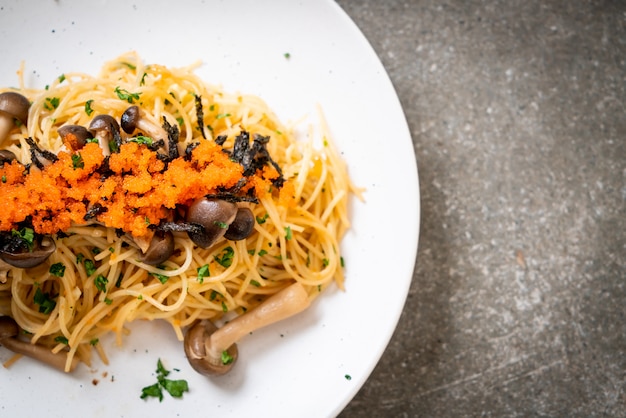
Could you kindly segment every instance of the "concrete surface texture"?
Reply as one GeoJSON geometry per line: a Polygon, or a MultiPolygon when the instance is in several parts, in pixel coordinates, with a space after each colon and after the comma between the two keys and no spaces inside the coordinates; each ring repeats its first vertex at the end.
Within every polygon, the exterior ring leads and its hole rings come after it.
{"type": "Polygon", "coordinates": [[[413,281],[399,325],[385,353],[369,380],[340,416],[344,417],[569,416],[626,416],[626,106],[626,2],[615,0],[570,1],[338,0],[338,4],[349,14],[371,43],[390,75],[408,119],[419,169],[422,212],[420,242],[413,281]]]}

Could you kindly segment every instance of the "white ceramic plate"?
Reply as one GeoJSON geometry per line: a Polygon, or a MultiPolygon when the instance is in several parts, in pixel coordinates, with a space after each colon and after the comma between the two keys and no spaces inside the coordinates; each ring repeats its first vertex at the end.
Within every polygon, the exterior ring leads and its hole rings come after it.
{"type": "MultiPolygon", "coordinates": [[[[412,276],[417,247],[419,220],[419,194],[417,172],[410,136],[399,101],[381,63],[362,34],[342,10],[332,1],[160,1],[0,0],[0,86],[17,86],[16,71],[24,60],[28,87],[43,87],[64,72],[81,71],[96,75],[102,63],[130,50],[137,50],[146,62],[180,67],[200,60],[205,64],[197,71],[208,83],[221,84],[227,91],[257,94],[266,100],[284,122],[315,112],[317,104],[321,106],[355,183],[366,188],[366,204],[352,200],[353,228],[342,243],[346,262],[346,293],[332,288],[304,314],[252,334],[239,343],[240,360],[229,376],[210,380],[195,373],[188,364],[181,345],[167,325],[156,322],[136,323],[121,349],[106,341],[110,364],[95,363],[91,371],[83,366],[73,375],[62,375],[25,358],[9,369],[0,369],[0,416],[91,417],[184,416],[218,416],[317,417],[338,415],[366,380],[388,344],[402,310],[412,276]],[[156,362],[160,357],[174,378],[187,379],[191,390],[182,399],[140,400],[141,388],[155,382],[156,362]]],[[[0,347],[0,361],[6,361],[11,353],[0,347]]]]}

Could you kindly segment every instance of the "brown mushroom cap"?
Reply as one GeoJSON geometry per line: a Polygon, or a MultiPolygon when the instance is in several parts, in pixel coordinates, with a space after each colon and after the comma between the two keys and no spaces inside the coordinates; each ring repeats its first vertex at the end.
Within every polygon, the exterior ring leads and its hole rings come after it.
{"type": "Polygon", "coordinates": [[[79,125],[65,125],[59,128],[58,128],[57,132],[64,142],[69,142],[69,143],[73,150],[77,150],[83,147],[87,142],[87,140],[94,137],[90,131],[84,127],[79,125]]]}
{"type": "Polygon", "coordinates": [[[54,241],[51,237],[45,236],[40,239],[34,241],[34,246],[32,251],[25,251],[12,253],[7,251],[0,251],[0,259],[5,262],[15,267],[22,268],[29,268],[34,267],[44,262],[56,249],[56,245],[54,241]]]}
{"type": "Polygon", "coordinates": [[[0,94],[0,111],[11,118],[17,119],[26,126],[28,118],[28,113],[30,106],[29,100],[24,96],[15,92],[5,92],[0,94]]]}
{"type": "Polygon", "coordinates": [[[184,347],[185,353],[191,366],[199,373],[206,376],[217,375],[222,375],[228,372],[232,368],[238,357],[238,349],[236,344],[231,345],[226,351],[232,360],[225,365],[221,358],[213,358],[207,354],[207,350],[206,343],[210,341],[210,336],[219,329],[209,320],[203,320],[198,322],[189,329],[185,335],[184,342],[184,347]]]}
{"type": "Polygon", "coordinates": [[[96,139],[98,139],[98,142],[103,151],[104,155],[110,155],[110,143],[113,141],[118,142],[120,135],[120,127],[117,121],[111,115],[97,115],[91,122],[89,126],[89,130],[96,139]]]}
{"type": "Polygon", "coordinates": [[[186,222],[202,225],[203,229],[202,233],[189,232],[188,235],[193,242],[202,248],[207,248],[214,244],[218,239],[224,236],[229,226],[235,218],[237,213],[237,206],[233,203],[218,199],[200,198],[193,202],[191,206],[187,209],[186,222]]]}
{"type": "Polygon", "coordinates": [[[140,118],[139,107],[135,105],[130,107],[121,115],[121,128],[128,134],[132,134],[135,130],[137,128],[137,124],[140,118]]]}
{"type": "MultiPolygon", "coordinates": [[[[67,360],[66,352],[54,353],[48,348],[36,344],[32,344],[18,339],[19,327],[13,318],[6,316],[0,316],[0,345],[14,352],[33,358],[60,370],[65,371],[67,360]]],[[[79,361],[74,357],[69,366],[69,371],[73,371],[79,361]]]]}
{"type": "Polygon", "coordinates": [[[239,207],[235,218],[226,231],[224,236],[226,239],[236,241],[245,239],[251,234],[254,229],[255,222],[255,218],[252,210],[246,207],[239,207]]]}
{"type": "Polygon", "coordinates": [[[27,124],[28,114],[30,103],[27,98],[16,92],[5,92],[0,94],[0,142],[5,140],[9,135],[10,131],[14,128],[16,119],[25,125],[27,124]]]}
{"type": "Polygon", "coordinates": [[[149,246],[144,254],[140,257],[140,261],[150,265],[157,265],[162,263],[168,259],[173,254],[175,247],[175,242],[173,234],[170,232],[156,232],[150,242],[149,246]]]}
{"type": "Polygon", "coordinates": [[[8,150],[0,150],[0,166],[1,166],[5,163],[10,163],[15,160],[17,159],[16,155],[12,152],[8,150]]]}

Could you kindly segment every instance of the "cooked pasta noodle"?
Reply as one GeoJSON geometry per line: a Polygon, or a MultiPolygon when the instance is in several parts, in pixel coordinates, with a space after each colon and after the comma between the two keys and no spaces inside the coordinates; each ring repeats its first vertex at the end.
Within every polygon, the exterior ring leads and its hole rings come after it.
{"type": "MultiPolygon", "coordinates": [[[[344,280],[340,241],[349,226],[348,198],[358,192],[349,179],[345,165],[334,146],[320,111],[319,129],[309,129],[308,138],[297,141],[294,126],[285,126],[259,97],[227,93],[217,86],[205,84],[194,72],[195,66],[176,68],[144,64],[136,53],[128,53],[105,64],[97,77],[79,73],[65,73],[42,91],[25,87],[21,68],[19,92],[31,101],[28,122],[14,128],[0,146],[14,153],[18,163],[3,162],[0,193],[14,197],[1,203],[0,225],[5,235],[18,236],[25,222],[36,233],[52,237],[57,248],[42,264],[22,269],[2,262],[0,284],[0,314],[12,316],[33,343],[48,347],[54,352],[68,352],[65,370],[69,372],[74,357],[91,365],[93,348],[104,363],[108,361],[98,339],[113,331],[120,345],[131,321],[161,319],[169,322],[182,341],[185,329],[198,319],[219,319],[227,312],[239,314],[255,308],[261,301],[294,282],[301,282],[312,299],[333,282],[343,289],[344,280]],[[255,217],[254,230],[247,238],[236,241],[221,238],[206,249],[195,244],[184,231],[174,231],[175,249],[169,258],[155,266],[142,261],[141,243],[154,235],[154,227],[195,198],[233,188],[232,182],[199,188],[190,187],[183,199],[165,209],[165,201],[156,209],[149,209],[142,187],[167,188],[165,180],[155,186],[155,177],[164,176],[162,166],[152,170],[147,178],[141,177],[146,171],[122,178],[116,186],[133,190],[130,181],[138,181],[140,191],[125,203],[141,201],[141,205],[116,218],[114,205],[89,218],[88,212],[94,205],[93,190],[105,187],[107,178],[71,180],[67,171],[59,171],[69,186],[60,192],[45,182],[45,175],[36,184],[41,201],[51,196],[69,197],[81,189],[71,182],[83,181],[84,194],[59,209],[40,209],[17,218],[16,200],[25,178],[50,172],[49,163],[37,170],[29,138],[42,150],[50,151],[75,169],[90,165],[88,150],[99,149],[87,143],[82,151],[63,139],[57,131],[62,125],[88,126],[96,115],[110,115],[118,121],[131,103],[145,111],[143,118],[158,126],[164,120],[178,127],[178,160],[184,160],[182,153],[192,144],[222,142],[221,154],[228,156],[242,132],[271,138],[264,146],[281,171],[285,183],[275,186],[276,169],[269,163],[247,179],[246,197],[235,204],[250,208],[255,217]],[[31,173],[18,179],[12,167],[26,167],[31,173]]],[[[134,142],[133,155],[143,156],[147,146],[134,142]]],[[[185,177],[174,178],[171,188],[184,188],[185,177]]],[[[98,205],[111,203],[102,194],[98,205]]],[[[167,191],[154,195],[168,200],[167,191]]],[[[133,135],[122,133],[122,139],[127,142],[133,135]]]]}

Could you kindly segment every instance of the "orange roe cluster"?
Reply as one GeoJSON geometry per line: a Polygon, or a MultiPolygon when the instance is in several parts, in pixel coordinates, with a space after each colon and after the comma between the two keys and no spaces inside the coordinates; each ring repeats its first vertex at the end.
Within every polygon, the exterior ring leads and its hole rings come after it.
{"type": "MultiPolygon", "coordinates": [[[[32,170],[26,175],[26,168],[18,162],[6,163],[0,168],[0,230],[7,231],[16,228],[17,224],[31,217],[33,230],[40,234],[50,234],[66,230],[73,225],[86,224],[85,216],[91,206],[98,205],[102,208],[94,219],[108,227],[120,229],[137,237],[151,236],[150,225],[155,225],[167,218],[171,210],[180,205],[188,206],[196,199],[219,190],[235,187],[243,176],[243,169],[240,164],[231,160],[219,144],[204,140],[194,149],[190,159],[179,157],[166,164],[157,158],[157,153],[146,146],[135,142],[129,142],[121,146],[118,153],[111,154],[105,176],[98,171],[105,159],[99,146],[95,143],[90,143],[72,153],[62,152],[58,153],[58,160],[41,170],[32,170]]],[[[272,180],[278,178],[279,174],[273,167],[268,166],[248,177],[241,191],[245,193],[253,189],[257,197],[263,197],[272,192],[272,180]]],[[[278,201],[286,204],[289,199],[281,196],[278,201]]],[[[285,190],[294,190],[288,186],[285,190]]]]}

